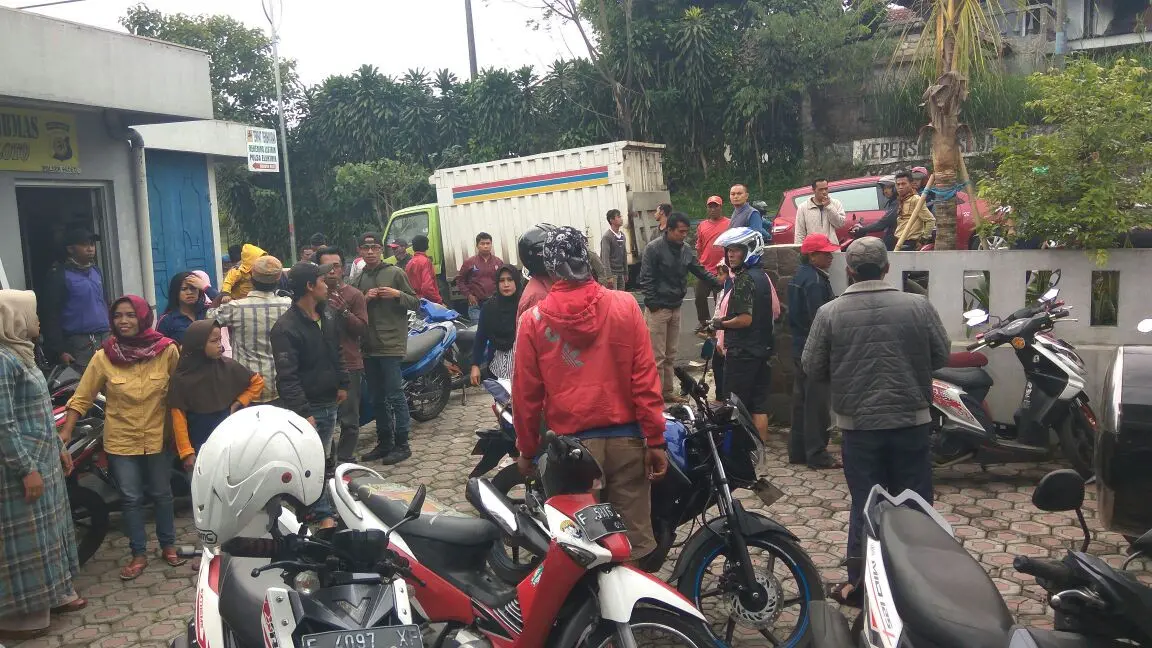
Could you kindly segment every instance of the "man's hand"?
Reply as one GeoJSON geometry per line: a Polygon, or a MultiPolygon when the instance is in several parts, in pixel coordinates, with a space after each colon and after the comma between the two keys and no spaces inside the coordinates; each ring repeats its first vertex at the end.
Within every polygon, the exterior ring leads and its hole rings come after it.
{"type": "Polygon", "coordinates": [[[344,311],[346,307],[346,303],[342,296],[337,292],[331,291],[328,298],[328,305],[336,311],[344,311]]]}
{"type": "Polygon", "coordinates": [[[859,234],[863,230],[864,226],[863,224],[857,224],[850,228],[849,233],[855,235],[859,234]]]}
{"type": "Polygon", "coordinates": [[[73,461],[70,452],[65,448],[60,454],[62,468],[66,476],[71,474],[73,469],[73,461]]]}
{"type": "Polygon", "coordinates": [[[33,503],[43,495],[44,491],[44,483],[39,471],[32,471],[23,478],[23,484],[25,491],[25,501],[28,503],[33,503]]]}
{"type": "Polygon", "coordinates": [[[531,458],[522,455],[516,459],[517,465],[521,474],[526,477],[532,477],[535,473],[535,467],[531,458]]]}
{"type": "Polygon", "coordinates": [[[478,304],[478,299],[473,295],[469,295],[468,298],[468,302],[470,306],[477,306],[478,304]]]}
{"type": "Polygon", "coordinates": [[[337,405],[341,404],[347,400],[348,396],[347,390],[339,389],[337,392],[337,405]]]}
{"type": "Polygon", "coordinates": [[[646,471],[649,481],[660,481],[665,477],[668,467],[668,461],[665,448],[647,448],[645,455],[645,463],[646,471]]]}
{"type": "Polygon", "coordinates": [[[371,300],[380,298],[381,294],[381,288],[372,288],[364,293],[366,299],[371,300]]]}
{"type": "Polygon", "coordinates": [[[470,374],[470,378],[472,386],[480,386],[481,372],[479,367],[474,365],[471,369],[470,374]]]}
{"type": "Polygon", "coordinates": [[[402,292],[396,288],[388,287],[382,287],[377,289],[379,298],[397,298],[401,296],[402,292]]]}
{"type": "Polygon", "coordinates": [[[183,461],[183,469],[187,472],[192,472],[194,468],[196,457],[194,453],[186,457],[183,461]]]}
{"type": "Polygon", "coordinates": [[[60,363],[67,366],[71,365],[75,362],[75,358],[70,354],[65,352],[60,354],[59,359],[60,363]]]}

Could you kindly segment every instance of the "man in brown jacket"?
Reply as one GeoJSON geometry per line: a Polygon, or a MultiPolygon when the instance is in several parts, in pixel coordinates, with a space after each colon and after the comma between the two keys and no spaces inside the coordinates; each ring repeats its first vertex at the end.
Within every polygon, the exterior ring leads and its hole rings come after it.
{"type": "Polygon", "coordinates": [[[364,363],[361,348],[361,341],[366,331],[368,323],[367,305],[363,294],[356,288],[344,282],[345,257],[341,249],[334,247],[323,247],[316,250],[315,257],[321,266],[331,266],[325,280],[329,287],[328,310],[333,313],[338,324],[341,360],[350,380],[347,397],[339,406],[338,419],[340,432],[335,459],[340,463],[353,461],[359,434],[361,391],[361,385],[364,363]]]}

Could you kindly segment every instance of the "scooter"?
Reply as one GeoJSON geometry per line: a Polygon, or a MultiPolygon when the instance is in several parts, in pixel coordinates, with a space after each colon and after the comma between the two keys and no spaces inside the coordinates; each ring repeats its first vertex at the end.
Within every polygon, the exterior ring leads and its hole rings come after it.
{"type": "MultiPolygon", "coordinates": [[[[1034,491],[1032,501],[1038,509],[1051,512],[1075,511],[1085,537],[1079,551],[1070,551],[1061,562],[1017,556],[1012,564],[1017,571],[1036,577],[1054,611],[1054,631],[1013,627],[1013,619],[997,589],[981,565],[955,540],[951,526],[925,501],[911,490],[894,497],[878,485],[872,489],[864,509],[866,540],[865,570],[861,586],[865,588],[864,604],[856,623],[861,633],[859,645],[868,648],[916,648],[923,645],[938,648],[1084,648],[1110,646],[1152,645],[1152,618],[1148,614],[1152,590],[1128,574],[1085,552],[1091,538],[1081,509],[1085,495],[1084,480],[1073,470],[1063,469],[1045,475],[1034,491]]],[[[857,645],[843,638],[843,624],[831,610],[821,607],[813,612],[813,646],[844,648],[857,645]]],[[[1140,555],[1152,555],[1152,531],[1135,542],[1134,551],[1123,567],[1140,555]]]]}
{"type": "MultiPolygon", "coordinates": [[[[72,438],[67,447],[73,462],[73,470],[66,478],[70,507],[77,538],[77,550],[79,562],[83,565],[94,556],[106,537],[110,526],[109,519],[111,507],[101,492],[107,492],[105,479],[111,479],[103,453],[102,439],[105,401],[103,395],[98,395],[90,412],[76,423],[72,438]],[[97,465],[102,459],[104,463],[103,467],[97,465]]],[[[60,405],[53,411],[57,431],[62,427],[65,416],[64,405],[60,405]]]]}
{"type": "MultiPolygon", "coordinates": [[[[265,537],[237,537],[201,553],[193,617],[188,622],[186,632],[170,641],[169,648],[209,648],[214,647],[385,648],[422,645],[421,631],[413,616],[405,576],[410,573],[407,561],[388,547],[389,530],[342,530],[323,538],[310,535],[292,513],[275,500],[267,504],[267,525],[251,532],[265,537]]],[[[394,529],[418,517],[424,494],[421,489],[394,529]]]]}
{"type": "Polygon", "coordinates": [[[458,366],[458,361],[453,350],[457,337],[457,328],[453,322],[459,315],[454,311],[421,299],[417,318],[410,320],[409,336],[407,342],[407,352],[402,362],[401,371],[411,417],[420,422],[430,421],[438,416],[446,406],[452,389],[452,379],[445,362],[458,366]]]}
{"type": "MultiPolygon", "coordinates": [[[[1049,433],[1054,430],[1065,458],[1085,477],[1092,475],[1097,420],[1085,391],[1087,371],[1082,360],[1071,345],[1049,334],[1056,322],[1069,316],[1069,309],[1056,301],[1054,289],[1046,295],[1042,307],[1025,310],[1021,317],[999,322],[997,326],[977,336],[977,340],[967,347],[968,353],[953,354],[949,367],[934,372],[932,390],[933,431],[932,436],[933,461],[938,468],[974,459],[984,464],[1045,460],[1051,456],[1049,433]],[[984,400],[995,382],[985,369],[988,358],[977,350],[1011,345],[1023,367],[1026,380],[1022,400],[1012,423],[994,422],[984,400]]],[[[981,310],[965,312],[968,327],[980,326],[988,321],[988,314],[981,310]]]]}
{"type": "MultiPolygon", "coordinates": [[[[541,523],[519,510],[485,478],[468,480],[466,498],[487,519],[475,519],[444,514],[418,518],[390,537],[390,548],[411,561],[412,589],[418,616],[433,624],[444,623],[433,645],[489,648],[642,646],[651,645],[648,633],[661,633],[665,639],[658,644],[710,648],[715,645],[700,612],[682,595],[655,577],[625,565],[632,553],[620,515],[610,504],[598,503],[590,492],[601,471],[580,443],[548,433],[537,472],[555,494],[545,502],[546,521],[541,523]],[[489,576],[485,563],[492,546],[504,535],[518,539],[545,560],[517,586],[507,585],[489,576]]],[[[377,472],[361,466],[345,464],[336,469],[334,500],[341,519],[353,529],[392,529],[402,518],[406,505],[385,496],[390,486],[377,472]]]]}

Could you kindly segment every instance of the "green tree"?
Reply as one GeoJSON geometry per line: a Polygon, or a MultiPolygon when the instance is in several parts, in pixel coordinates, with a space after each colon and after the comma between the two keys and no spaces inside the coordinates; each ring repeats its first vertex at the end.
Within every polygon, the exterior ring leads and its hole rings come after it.
{"type": "Polygon", "coordinates": [[[432,201],[435,196],[428,182],[428,173],[422,166],[385,159],[373,162],[345,164],[335,168],[335,189],[346,203],[352,205],[362,202],[370,203],[378,225],[383,228],[393,211],[402,207],[432,201]]]}
{"type": "Polygon", "coordinates": [[[1152,70],[1124,57],[1105,67],[1085,57],[1072,60],[1065,70],[1029,77],[1038,98],[1028,104],[1042,114],[1044,123],[1052,127],[1051,133],[1030,135],[1022,125],[996,131],[998,165],[981,185],[980,193],[998,204],[1012,205],[1017,236],[1057,240],[1071,246],[1100,249],[1115,246],[1132,228],[1152,224],[1152,70]]]}

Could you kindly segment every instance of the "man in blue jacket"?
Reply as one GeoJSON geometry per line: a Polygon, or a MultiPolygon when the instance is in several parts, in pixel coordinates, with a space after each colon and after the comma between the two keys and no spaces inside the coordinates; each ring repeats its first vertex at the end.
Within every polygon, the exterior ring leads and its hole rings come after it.
{"type": "Polygon", "coordinates": [[[801,245],[802,262],[788,287],[788,314],[793,343],[794,383],[792,420],[789,447],[789,458],[791,464],[806,464],[813,469],[832,469],[841,466],[827,451],[830,422],[830,396],[827,382],[815,380],[803,371],[802,355],[811,325],[820,307],[834,298],[828,271],[838,247],[823,232],[806,236],[801,245]]]}

